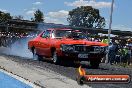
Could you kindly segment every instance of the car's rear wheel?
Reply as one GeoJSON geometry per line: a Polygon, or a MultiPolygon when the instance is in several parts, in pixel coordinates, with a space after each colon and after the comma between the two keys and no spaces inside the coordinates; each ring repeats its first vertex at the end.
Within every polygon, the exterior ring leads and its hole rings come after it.
{"type": "Polygon", "coordinates": [[[60,59],[57,55],[57,52],[55,50],[52,55],[52,60],[54,64],[60,64],[60,59]]]}
{"type": "Polygon", "coordinates": [[[100,60],[91,60],[90,63],[91,68],[95,68],[93,69],[99,68],[100,60]]]}
{"type": "Polygon", "coordinates": [[[36,60],[41,61],[42,59],[42,57],[41,56],[37,54],[36,49],[34,47],[32,54],[33,52],[33,59],[36,60]]]}

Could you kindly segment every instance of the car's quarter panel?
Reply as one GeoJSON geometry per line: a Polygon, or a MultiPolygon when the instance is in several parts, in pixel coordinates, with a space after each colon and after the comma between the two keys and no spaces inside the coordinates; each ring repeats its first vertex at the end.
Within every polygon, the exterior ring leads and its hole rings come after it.
{"type": "Polygon", "coordinates": [[[39,52],[39,39],[41,38],[37,37],[33,39],[28,42],[28,48],[31,50],[35,48],[38,54],[39,52]]]}
{"type": "Polygon", "coordinates": [[[36,53],[40,55],[42,55],[41,50],[40,44],[41,36],[44,32],[44,31],[40,33],[36,38],[32,39],[28,42],[28,48],[33,52],[32,48],[33,49],[36,49],[36,53]]]}

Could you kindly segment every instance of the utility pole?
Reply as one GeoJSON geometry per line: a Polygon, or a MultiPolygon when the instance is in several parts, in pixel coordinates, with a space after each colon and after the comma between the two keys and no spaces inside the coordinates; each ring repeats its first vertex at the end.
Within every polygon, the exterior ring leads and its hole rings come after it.
{"type": "MultiPolygon", "coordinates": [[[[108,46],[110,42],[110,37],[112,29],[111,28],[112,22],[112,18],[113,10],[114,0],[112,0],[111,6],[110,17],[109,27],[108,34],[108,46]]],[[[107,55],[106,62],[108,62],[108,53],[107,55]]],[[[108,50],[109,52],[109,49],[108,50]]]]}
{"type": "Polygon", "coordinates": [[[112,0],[111,8],[110,17],[109,27],[108,34],[108,45],[110,42],[110,36],[112,29],[111,28],[112,22],[112,18],[113,10],[114,0],[112,0]]]}

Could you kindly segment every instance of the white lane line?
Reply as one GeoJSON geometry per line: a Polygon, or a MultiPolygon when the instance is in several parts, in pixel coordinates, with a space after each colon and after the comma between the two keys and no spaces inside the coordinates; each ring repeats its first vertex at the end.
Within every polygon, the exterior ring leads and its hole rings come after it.
{"type": "Polygon", "coordinates": [[[0,71],[16,79],[32,87],[33,88],[42,88],[38,86],[31,82],[27,80],[25,80],[25,79],[13,74],[2,69],[0,69],[0,71]]]}

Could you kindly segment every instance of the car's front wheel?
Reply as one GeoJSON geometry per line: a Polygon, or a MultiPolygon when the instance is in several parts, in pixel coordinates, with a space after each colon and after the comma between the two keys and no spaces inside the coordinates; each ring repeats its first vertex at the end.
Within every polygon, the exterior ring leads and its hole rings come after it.
{"type": "Polygon", "coordinates": [[[52,55],[52,59],[53,63],[58,64],[60,64],[60,59],[57,55],[57,52],[55,50],[52,55]]]}

